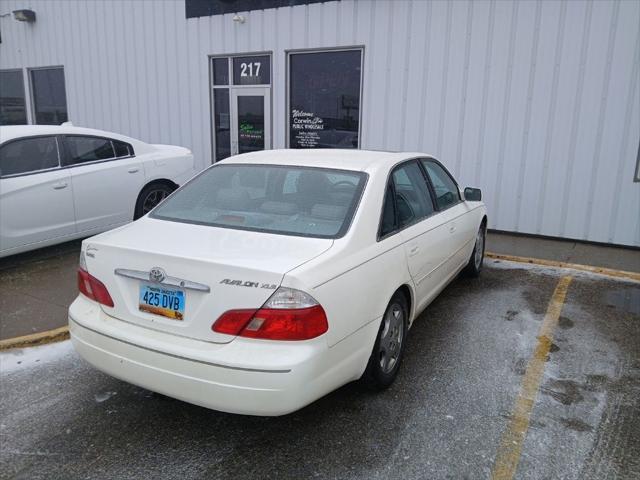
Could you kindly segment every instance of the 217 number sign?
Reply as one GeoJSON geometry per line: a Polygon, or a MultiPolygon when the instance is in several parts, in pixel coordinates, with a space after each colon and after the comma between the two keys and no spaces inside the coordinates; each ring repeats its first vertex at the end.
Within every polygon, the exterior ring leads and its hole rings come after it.
{"type": "Polygon", "coordinates": [[[240,74],[241,77],[259,77],[260,73],[261,62],[251,62],[247,63],[243,62],[240,66],[241,73],[240,74]]]}

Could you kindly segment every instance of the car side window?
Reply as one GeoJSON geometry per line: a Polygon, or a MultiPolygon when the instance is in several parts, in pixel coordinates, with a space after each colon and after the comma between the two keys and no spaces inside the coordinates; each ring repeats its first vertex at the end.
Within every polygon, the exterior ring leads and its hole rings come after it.
{"type": "Polygon", "coordinates": [[[420,167],[416,161],[412,160],[397,167],[392,171],[385,195],[380,225],[380,237],[386,236],[410,224],[415,223],[432,214],[435,210],[430,194],[427,181],[420,167]]]}
{"type": "Polygon", "coordinates": [[[0,176],[4,177],[8,176],[29,173],[55,168],[59,166],[59,159],[57,141],[54,136],[48,136],[44,137],[38,137],[28,138],[12,141],[0,147],[0,176]]]}
{"type": "Polygon", "coordinates": [[[99,137],[81,136],[65,136],[65,143],[69,158],[69,165],[75,165],[84,163],[111,159],[117,157],[111,140],[99,137]]]}
{"type": "Polygon", "coordinates": [[[461,200],[458,188],[455,182],[442,166],[433,161],[425,159],[421,161],[425,168],[434,188],[438,207],[441,210],[448,208],[460,202],[461,200]]]}
{"type": "Polygon", "coordinates": [[[133,147],[128,143],[116,140],[111,140],[115,153],[115,157],[123,157],[134,156],[133,147]]]}
{"type": "Polygon", "coordinates": [[[397,229],[394,195],[392,186],[389,183],[385,196],[383,207],[380,229],[380,237],[383,237],[391,233],[397,229]]]}
{"type": "Polygon", "coordinates": [[[406,226],[432,214],[435,210],[429,192],[427,182],[417,162],[413,161],[404,164],[393,171],[392,180],[394,185],[397,222],[399,228],[406,226]]]}

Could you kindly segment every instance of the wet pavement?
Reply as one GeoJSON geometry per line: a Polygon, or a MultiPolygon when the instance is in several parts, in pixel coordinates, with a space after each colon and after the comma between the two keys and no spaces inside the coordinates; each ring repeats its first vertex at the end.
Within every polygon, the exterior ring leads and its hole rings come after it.
{"type": "Polygon", "coordinates": [[[537,341],[538,334],[554,290],[563,275],[573,275],[553,336],[514,478],[521,479],[561,478],[565,479],[640,478],[640,284],[575,272],[547,269],[491,260],[478,280],[459,278],[446,289],[417,320],[409,334],[405,359],[395,384],[383,393],[372,393],[353,382],[299,411],[285,417],[267,418],[230,415],[197,407],[132,386],[96,371],[74,353],[69,342],[0,353],[0,478],[33,479],[125,479],[132,478],[227,479],[231,478],[448,479],[490,479],[537,341]]]}
{"type": "Polygon", "coordinates": [[[81,241],[77,240],[46,248],[7,257],[0,259],[0,333],[0,340],[22,336],[57,328],[66,325],[68,307],[77,295],[77,268],[81,241]]]}

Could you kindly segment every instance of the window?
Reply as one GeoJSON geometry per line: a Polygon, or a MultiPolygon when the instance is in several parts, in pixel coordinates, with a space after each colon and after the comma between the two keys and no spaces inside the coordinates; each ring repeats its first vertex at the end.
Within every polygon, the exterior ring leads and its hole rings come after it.
{"type": "Polygon", "coordinates": [[[229,63],[227,58],[215,58],[212,60],[213,64],[213,81],[214,85],[229,85],[229,63]]]}
{"type": "Polygon", "coordinates": [[[113,145],[109,139],[97,137],[81,136],[65,136],[65,143],[71,165],[110,159],[116,156],[113,145]]]}
{"type": "Polygon", "coordinates": [[[134,152],[133,147],[129,144],[121,141],[113,140],[112,141],[116,157],[123,157],[134,156],[134,152]]]}
{"type": "Polygon", "coordinates": [[[25,93],[22,70],[8,70],[6,71],[0,71],[0,125],[13,125],[28,124],[27,118],[25,98],[25,93]]]}
{"type": "Polygon", "coordinates": [[[383,237],[414,223],[430,215],[435,211],[429,191],[428,184],[420,167],[416,161],[410,161],[394,169],[385,195],[380,228],[380,237],[383,237]]]}
{"type": "Polygon", "coordinates": [[[297,53],[289,53],[289,148],[358,148],[359,142],[362,49],[351,50],[297,53]]]}
{"type": "Polygon", "coordinates": [[[247,57],[239,57],[233,58],[233,71],[234,85],[266,85],[270,84],[270,64],[269,57],[263,56],[251,56],[247,57]]]}
{"type": "Polygon", "coordinates": [[[33,101],[34,123],[39,124],[43,124],[58,125],[68,121],[65,84],[63,67],[57,67],[51,68],[34,69],[30,71],[31,77],[31,86],[33,101]]]}
{"type": "Polygon", "coordinates": [[[434,187],[438,208],[441,210],[445,209],[460,202],[460,196],[458,188],[455,182],[445,169],[436,162],[429,160],[421,160],[424,166],[434,187]]]}
{"type": "Polygon", "coordinates": [[[396,216],[395,211],[394,192],[391,184],[389,184],[385,196],[383,207],[382,219],[381,220],[380,237],[383,237],[391,233],[397,229],[396,216]]]}
{"type": "Polygon", "coordinates": [[[154,211],[153,216],[160,219],[220,227],[272,233],[323,238],[336,238],[345,234],[351,221],[366,180],[366,174],[359,172],[292,166],[282,166],[223,164],[207,170],[181,189],[177,191],[154,211]]]}
{"type": "Polygon", "coordinates": [[[231,156],[230,112],[229,89],[225,89],[218,88],[214,90],[214,113],[215,135],[215,156],[216,162],[231,156]]]}
{"type": "Polygon", "coordinates": [[[52,136],[45,137],[34,137],[17,140],[7,143],[0,148],[0,176],[4,177],[9,176],[35,172],[55,168],[59,166],[59,158],[56,138],[52,136]]]}
{"type": "Polygon", "coordinates": [[[395,204],[397,219],[397,223],[400,228],[415,222],[433,213],[434,209],[426,180],[417,162],[411,161],[395,169],[392,174],[395,196],[395,204]]]}
{"type": "Polygon", "coordinates": [[[212,153],[216,162],[237,154],[270,148],[271,131],[270,126],[270,108],[271,56],[267,54],[215,57],[211,57],[211,82],[212,91],[211,104],[213,125],[212,134],[212,153]]]}

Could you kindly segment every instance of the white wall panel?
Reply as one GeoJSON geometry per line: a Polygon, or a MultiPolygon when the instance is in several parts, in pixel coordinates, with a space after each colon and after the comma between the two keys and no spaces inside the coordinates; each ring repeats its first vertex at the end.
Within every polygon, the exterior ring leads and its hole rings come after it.
{"type": "Polygon", "coordinates": [[[361,141],[363,148],[419,150],[437,155],[466,185],[481,186],[490,212],[491,228],[640,246],[640,183],[632,183],[640,134],[640,3],[626,0],[598,2],[499,1],[348,0],[240,13],[247,19],[243,25],[232,21],[233,15],[185,19],[184,0],[148,1],[2,0],[0,15],[22,7],[36,10],[37,22],[33,25],[17,22],[10,16],[0,17],[0,68],[25,68],[64,65],[70,119],[76,124],[121,132],[152,143],[173,143],[190,147],[203,167],[211,162],[211,131],[208,56],[252,52],[272,52],[273,143],[275,148],[285,147],[286,50],[364,45],[364,55],[361,141]]]}

